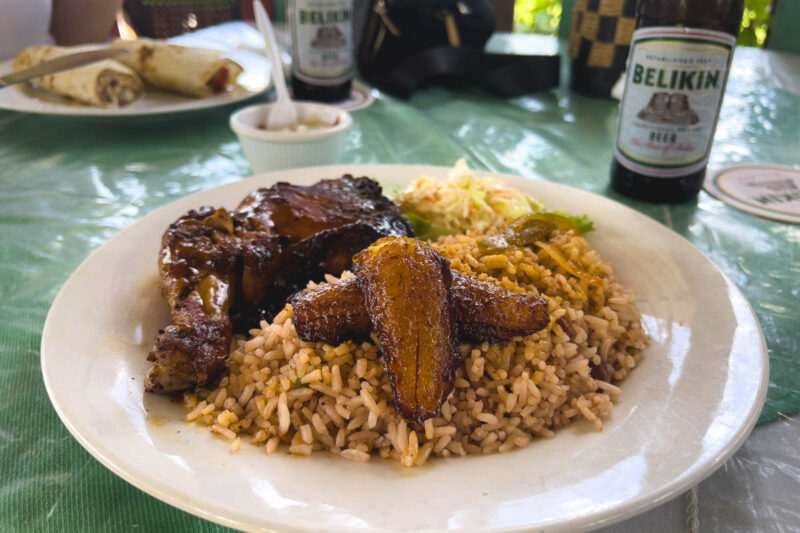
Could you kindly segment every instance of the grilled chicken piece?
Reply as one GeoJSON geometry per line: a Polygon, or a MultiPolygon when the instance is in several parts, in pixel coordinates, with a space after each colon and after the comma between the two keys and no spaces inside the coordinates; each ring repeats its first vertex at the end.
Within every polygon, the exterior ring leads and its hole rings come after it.
{"type": "Polygon", "coordinates": [[[238,246],[231,217],[225,210],[204,207],[199,210],[191,211],[169,226],[163,237],[159,265],[162,282],[162,293],[171,308],[172,324],[157,333],[154,350],[148,355],[148,360],[156,362],[145,376],[145,390],[162,393],[185,389],[196,384],[203,385],[221,371],[227,358],[232,335],[232,327],[228,314],[231,305],[236,276],[238,246]]]}
{"type": "MultiPolygon", "coordinates": [[[[346,175],[339,179],[324,180],[307,187],[280,182],[269,188],[260,189],[247,196],[234,213],[237,233],[247,242],[247,235],[262,235],[277,236],[277,250],[271,254],[279,258],[262,261],[259,257],[248,262],[247,257],[258,254],[245,254],[243,285],[243,305],[234,313],[234,324],[238,330],[246,330],[257,325],[261,319],[269,319],[283,307],[287,298],[304,287],[309,280],[321,281],[326,273],[338,276],[352,265],[352,256],[381,237],[414,235],[411,227],[393,203],[381,194],[381,186],[373,180],[346,175]]],[[[264,247],[260,246],[255,249],[260,252],[264,247]]]]}
{"type": "Polygon", "coordinates": [[[373,180],[347,175],[339,179],[324,180],[307,187],[282,183],[250,193],[233,213],[208,207],[186,214],[169,227],[163,237],[159,264],[163,293],[172,311],[172,324],[158,334],[154,348],[147,358],[155,363],[146,376],[145,390],[162,393],[174,392],[212,381],[223,368],[228,356],[233,330],[245,331],[263,319],[269,319],[282,308],[287,297],[303,287],[309,280],[320,281],[326,273],[337,275],[350,266],[353,255],[380,237],[412,234],[411,228],[393,204],[381,194],[381,187],[373,180]]]}
{"type": "MultiPolygon", "coordinates": [[[[459,341],[491,341],[506,340],[535,333],[550,324],[546,300],[535,296],[515,293],[489,281],[485,281],[453,271],[451,290],[454,318],[457,328],[459,341]]],[[[293,319],[299,338],[309,342],[323,342],[334,345],[348,340],[361,341],[369,337],[371,326],[366,310],[363,306],[363,297],[353,277],[329,285],[325,285],[297,293],[290,301],[293,307],[293,319]]]]}
{"type": "Polygon", "coordinates": [[[429,245],[415,239],[387,237],[379,240],[355,257],[353,267],[366,310],[381,347],[397,410],[404,418],[420,422],[438,415],[442,405],[453,389],[455,370],[461,359],[456,343],[450,289],[452,277],[448,262],[429,245]]]}

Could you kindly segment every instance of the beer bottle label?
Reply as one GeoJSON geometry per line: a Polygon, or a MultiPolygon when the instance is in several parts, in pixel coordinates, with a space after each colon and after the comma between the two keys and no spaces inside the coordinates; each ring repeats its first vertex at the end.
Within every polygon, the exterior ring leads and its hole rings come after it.
{"type": "Polygon", "coordinates": [[[289,12],[293,44],[293,75],[303,81],[317,85],[338,85],[352,78],[353,63],[352,44],[352,0],[294,0],[289,12]]]}
{"type": "Polygon", "coordinates": [[[706,165],[727,78],[735,38],[728,34],[711,30],[674,27],[647,27],[634,31],[629,55],[624,95],[621,104],[615,146],[615,155],[619,163],[632,171],[649,176],[665,178],[690,174],[701,169],[706,165]]]}

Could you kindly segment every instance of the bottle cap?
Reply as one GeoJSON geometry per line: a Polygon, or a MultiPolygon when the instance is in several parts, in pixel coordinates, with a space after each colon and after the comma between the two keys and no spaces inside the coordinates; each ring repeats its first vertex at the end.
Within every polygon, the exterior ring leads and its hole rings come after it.
{"type": "Polygon", "coordinates": [[[766,218],[792,223],[800,224],[800,169],[786,166],[767,164],[745,164],[719,168],[707,173],[704,184],[705,190],[722,201],[740,210],[766,218]]]}

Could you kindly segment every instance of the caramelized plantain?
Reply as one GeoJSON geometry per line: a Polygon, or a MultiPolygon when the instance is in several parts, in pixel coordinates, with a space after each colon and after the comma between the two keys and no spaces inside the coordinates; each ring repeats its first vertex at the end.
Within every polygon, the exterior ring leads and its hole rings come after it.
{"type": "Polygon", "coordinates": [[[504,340],[519,336],[529,335],[547,326],[549,321],[547,300],[531,295],[514,293],[492,282],[480,280],[473,277],[454,273],[452,287],[454,310],[460,339],[465,341],[504,340]]]}
{"type": "MultiPolygon", "coordinates": [[[[547,326],[549,319],[546,300],[532,295],[514,293],[490,281],[485,281],[453,271],[451,290],[454,317],[460,341],[508,340],[518,336],[530,335],[547,326]]],[[[369,336],[371,325],[363,302],[362,295],[353,278],[297,293],[292,299],[295,326],[299,337],[307,342],[323,342],[334,345],[348,340],[361,341],[369,336]]]]}
{"type": "Polygon", "coordinates": [[[388,237],[379,240],[354,257],[354,271],[363,296],[364,305],[380,344],[398,412],[405,418],[421,422],[439,414],[442,405],[453,389],[455,369],[460,362],[460,354],[456,345],[450,288],[452,278],[449,263],[428,244],[406,237],[388,237]]]}
{"type": "Polygon", "coordinates": [[[362,294],[358,286],[356,278],[350,278],[333,284],[325,285],[297,293],[290,301],[293,308],[293,319],[298,336],[303,340],[311,342],[323,342],[336,345],[348,340],[361,341],[368,338],[372,329],[369,317],[364,306],[362,294]]]}

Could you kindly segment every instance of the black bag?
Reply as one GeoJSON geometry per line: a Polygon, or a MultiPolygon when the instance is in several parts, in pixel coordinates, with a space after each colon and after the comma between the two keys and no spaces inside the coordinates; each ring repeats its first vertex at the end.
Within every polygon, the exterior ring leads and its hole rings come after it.
{"type": "Polygon", "coordinates": [[[488,0],[370,0],[363,40],[360,44],[357,58],[361,75],[369,82],[388,93],[407,99],[416,88],[427,84],[446,82],[454,79],[472,82],[501,97],[512,97],[557,86],[559,81],[559,56],[525,56],[484,53],[483,48],[495,29],[495,18],[488,0]]]}

